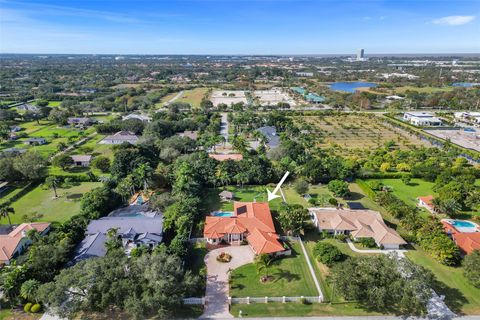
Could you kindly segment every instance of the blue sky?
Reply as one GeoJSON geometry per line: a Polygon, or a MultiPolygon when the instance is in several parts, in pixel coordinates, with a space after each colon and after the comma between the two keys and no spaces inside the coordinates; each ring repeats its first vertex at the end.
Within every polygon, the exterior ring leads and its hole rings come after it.
{"type": "Polygon", "coordinates": [[[151,1],[135,0],[96,1],[88,0],[40,1],[0,0],[0,53],[102,53],[125,54],[325,54],[354,53],[358,47],[365,48],[367,53],[480,53],[480,0],[395,0],[353,0],[349,1],[327,0],[162,0],[151,1]]]}

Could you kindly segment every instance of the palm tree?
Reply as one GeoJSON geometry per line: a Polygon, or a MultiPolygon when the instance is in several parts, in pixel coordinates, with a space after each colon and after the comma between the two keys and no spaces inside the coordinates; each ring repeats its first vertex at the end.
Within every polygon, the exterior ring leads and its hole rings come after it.
{"type": "Polygon", "coordinates": [[[144,191],[146,191],[148,187],[148,182],[152,176],[153,174],[153,169],[149,166],[146,164],[141,164],[140,166],[135,169],[134,174],[135,176],[143,186],[144,191]]]}
{"type": "Polygon", "coordinates": [[[31,279],[26,281],[21,285],[20,292],[20,296],[25,299],[29,301],[37,302],[36,298],[38,289],[41,283],[35,279],[31,279]]]}
{"type": "Polygon", "coordinates": [[[10,207],[6,204],[2,204],[1,206],[0,204],[0,218],[7,218],[9,223],[10,226],[11,224],[11,220],[10,215],[15,213],[15,212],[14,208],[10,207]]]}
{"type": "Polygon", "coordinates": [[[54,192],[55,198],[58,198],[57,190],[57,186],[58,180],[55,176],[50,176],[45,179],[45,184],[48,188],[52,188],[54,192]]]}
{"type": "Polygon", "coordinates": [[[265,272],[265,277],[267,280],[269,276],[268,273],[269,268],[273,260],[271,256],[267,254],[261,254],[256,257],[255,262],[257,269],[259,273],[263,271],[265,272]]]}

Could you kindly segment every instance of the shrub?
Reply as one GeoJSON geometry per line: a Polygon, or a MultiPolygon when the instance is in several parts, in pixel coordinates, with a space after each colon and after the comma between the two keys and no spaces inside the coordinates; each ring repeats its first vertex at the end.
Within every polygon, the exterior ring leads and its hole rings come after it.
{"type": "Polygon", "coordinates": [[[301,179],[296,179],[298,180],[294,183],[294,187],[295,191],[301,195],[305,194],[307,193],[309,189],[309,185],[308,184],[305,180],[301,179]]]}
{"type": "Polygon", "coordinates": [[[31,308],[30,310],[32,313],[36,313],[40,311],[41,307],[41,305],[37,303],[38,304],[34,304],[31,308]]]}
{"type": "Polygon", "coordinates": [[[338,204],[338,200],[334,198],[329,198],[328,203],[331,205],[337,206],[338,204]]]}
{"type": "Polygon", "coordinates": [[[24,308],[24,312],[28,313],[28,311],[29,313],[32,307],[32,303],[28,302],[30,303],[25,304],[24,308]]]}
{"type": "Polygon", "coordinates": [[[218,262],[227,263],[231,261],[232,257],[231,255],[225,252],[223,252],[219,254],[216,259],[218,262]]]}
{"type": "Polygon", "coordinates": [[[316,243],[314,247],[313,252],[316,257],[318,261],[328,266],[330,266],[337,262],[344,260],[344,256],[342,253],[335,245],[325,242],[320,242],[316,243]]]}
{"type": "Polygon", "coordinates": [[[368,186],[373,190],[378,191],[382,190],[383,186],[383,182],[382,184],[381,182],[377,180],[373,180],[368,182],[368,186]]]}
{"type": "Polygon", "coordinates": [[[335,236],[335,240],[336,239],[342,242],[345,242],[347,238],[347,236],[343,234],[339,234],[335,236]]]}
{"type": "Polygon", "coordinates": [[[360,243],[364,246],[368,248],[376,248],[377,246],[375,240],[372,238],[361,238],[357,241],[360,243]]]}

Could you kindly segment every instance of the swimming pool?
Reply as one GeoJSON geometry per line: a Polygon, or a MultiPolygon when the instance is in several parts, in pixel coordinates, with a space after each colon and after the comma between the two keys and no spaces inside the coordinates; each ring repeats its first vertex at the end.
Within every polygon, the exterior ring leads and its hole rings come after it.
{"type": "Polygon", "coordinates": [[[443,221],[445,221],[452,226],[457,230],[460,232],[465,233],[478,232],[478,225],[472,222],[464,220],[460,220],[449,219],[445,220],[443,221]]]}
{"type": "Polygon", "coordinates": [[[229,217],[233,216],[233,212],[216,211],[215,211],[211,213],[213,214],[211,215],[218,217],[229,217]]]}

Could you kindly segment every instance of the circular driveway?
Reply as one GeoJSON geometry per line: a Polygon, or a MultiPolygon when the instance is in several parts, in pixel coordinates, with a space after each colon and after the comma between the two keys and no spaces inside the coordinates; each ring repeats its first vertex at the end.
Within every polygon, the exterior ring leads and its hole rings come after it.
{"type": "Polygon", "coordinates": [[[230,246],[213,250],[207,253],[204,260],[207,268],[206,301],[204,313],[201,317],[202,319],[215,318],[234,318],[229,312],[228,300],[229,292],[228,272],[243,265],[254,262],[254,256],[255,256],[251,248],[247,244],[242,246],[230,246]],[[232,256],[232,260],[228,263],[223,263],[216,260],[217,256],[222,252],[226,252],[232,256]]]}

